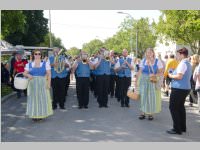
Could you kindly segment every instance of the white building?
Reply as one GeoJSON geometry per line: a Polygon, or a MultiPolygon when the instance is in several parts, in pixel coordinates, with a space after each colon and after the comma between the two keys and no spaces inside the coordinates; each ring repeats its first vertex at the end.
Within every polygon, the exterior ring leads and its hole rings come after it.
{"type": "Polygon", "coordinates": [[[175,42],[171,41],[167,41],[163,39],[162,38],[162,43],[159,37],[156,42],[156,45],[154,49],[156,54],[156,55],[161,54],[162,59],[164,59],[164,56],[167,55],[169,56],[171,54],[176,54],[176,50],[180,49],[184,47],[185,47],[189,50],[189,54],[191,54],[191,48],[188,46],[184,45],[180,45],[175,42]]]}

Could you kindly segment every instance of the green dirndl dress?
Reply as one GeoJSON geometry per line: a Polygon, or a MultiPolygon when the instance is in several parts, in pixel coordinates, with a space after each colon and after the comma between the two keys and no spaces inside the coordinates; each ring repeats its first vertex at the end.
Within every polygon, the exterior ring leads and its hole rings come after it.
{"type": "Polygon", "coordinates": [[[50,94],[50,90],[46,88],[46,78],[44,77],[34,77],[33,79],[29,81],[29,83],[27,93],[27,108],[26,115],[30,116],[28,117],[31,118],[45,118],[53,114],[52,106],[52,102],[50,94]]]}
{"type": "Polygon", "coordinates": [[[161,112],[161,91],[160,78],[158,78],[158,82],[156,83],[154,83],[150,82],[150,80],[149,75],[143,74],[142,74],[139,79],[138,81],[139,87],[140,100],[141,104],[140,106],[140,110],[146,114],[150,114],[149,115],[161,112]]]}
{"type": "MultiPolygon", "coordinates": [[[[44,62],[43,65],[41,68],[32,68],[31,71],[28,72],[32,75],[33,75],[33,79],[29,81],[28,87],[27,90],[27,104],[26,115],[30,118],[35,118],[40,119],[45,118],[53,114],[52,105],[52,101],[50,93],[50,89],[47,88],[47,80],[45,76],[46,73],[45,64],[44,62]],[[39,74],[43,75],[41,76],[34,76],[35,73],[39,73],[37,72],[43,72],[39,74]]],[[[32,67],[30,62],[29,67],[29,68],[32,67]]]]}

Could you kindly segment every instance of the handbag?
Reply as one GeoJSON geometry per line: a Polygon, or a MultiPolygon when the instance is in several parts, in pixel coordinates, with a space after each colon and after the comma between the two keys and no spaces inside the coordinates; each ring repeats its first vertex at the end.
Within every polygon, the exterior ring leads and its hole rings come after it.
{"type": "Polygon", "coordinates": [[[138,91],[134,90],[133,92],[133,89],[130,89],[127,91],[127,95],[130,99],[135,100],[139,100],[139,95],[138,91]]]}
{"type": "Polygon", "coordinates": [[[24,77],[20,77],[19,75],[23,75],[23,73],[17,73],[14,78],[14,86],[16,89],[23,90],[27,89],[28,84],[29,82],[28,78],[24,77]]]}
{"type": "Polygon", "coordinates": [[[154,75],[154,71],[151,65],[150,64],[150,67],[149,68],[149,64],[148,66],[149,72],[150,74],[150,69],[151,66],[152,72],[153,70],[153,75],[149,76],[151,82],[153,83],[157,83],[157,78],[155,74],[154,75]]]}

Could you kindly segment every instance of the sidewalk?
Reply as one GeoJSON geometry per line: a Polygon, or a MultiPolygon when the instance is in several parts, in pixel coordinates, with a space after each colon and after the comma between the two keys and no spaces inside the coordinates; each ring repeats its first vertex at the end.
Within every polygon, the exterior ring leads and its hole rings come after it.
{"type": "Polygon", "coordinates": [[[168,98],[163,98],[162,108],[162,112],[156,115],[154,121],[144,120],[139,120],[138,117],[140,113],[139,108],[139,101],[130,101],[130,108],[121,108],[120,105],[115,98],[109,98],[109,108],[98,108],[97,101],[91,93],[90,94],[89,110],[82,109],[78,109],[75,88],[75,83],[71,81],[71,83],[66,101],[66,110],[61,110],[59,109],[55,110],[54,115],[43,121],[38,123],[34,123],[24,115],[26,110],[26,98],[18,99],[11,99],[2,104],[2,142],[35,142],[39,141],[44,142],[109,142],[178,142],[186,142],[200,141],[200,116],[197,112],[197,107],[190,107],[186,103],[187,115],[187,128],[188,132],[181,135],[172,135],[166,134],[166,130],[173,128],[172,127],[172,122],[169,110],[168,98]]]}

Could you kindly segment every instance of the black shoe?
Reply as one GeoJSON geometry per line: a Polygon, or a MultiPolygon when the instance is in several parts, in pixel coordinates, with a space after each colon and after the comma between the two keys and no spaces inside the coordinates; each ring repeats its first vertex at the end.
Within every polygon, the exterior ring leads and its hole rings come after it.
{"type": "Polygon", "coordinates": [[[88,109],[88,106],[84,106],[85,109],[88,109]]]}
{"type": "Polygon", "coordinates": [[[131,106],[128,104],[124,105],[128,108],[131,106]]]}
{"type": "Polygon", "coordinates": [[[54,106],[52,107],[54,111],[55,110],[57,109],[57,106],[54,106]]]}
{"type": "Polygon", "coordinates": [[[182,129],[182,132],[186,132],[186,129],[182,129]]]}
{"type": "Polygon", "coordinates": [[[103,107],[108,108],[108,106],[106,105],[103,107]]]}
{"type": "Polygon", "coordinates": [[[182,133],[181,132],[177,132],[173,129],[165,131],[169,134],[177,134],[181,135],[182,133]]]}
{"type": "Polygon", "coordinates": [[[121,107],[124,107],[124,104],[121,104],[121,107]]]}
{"type": "Polygon", "coordinates": [[[21,94],[17,94],[17,97],[18,99],[21,98],[21,94]]]}
{"type": "Polygon", "coordinates": [[[153,116],[148,116],[148,120],[153,120],[154,119],[153,116]]]}
{"type": "Polygon", "coordinates": [[[99,104],[99,108],[102,108],[104,106],[100,105],[99,104]]]}
{"type": "Polygon", "coordinates": [[[80,109],[81,109],[84,107],[82,106],[77,107],[80,109]]]}
{"type": "Polygon", "coordinates": [[[141,120],[145,119],[145,115],[140,115],[138,118],[141,120]]]}
{"type": "Polygon", "coordinates": [[[42,121],[42,119],[34,118],[33,117],[32,121],[37,122],[42,121]]]}
{"type": "Polygon", "coordinates": [[[62,107],[59,108],[65,110],[66,109],[63,105],[62,107]]]}

